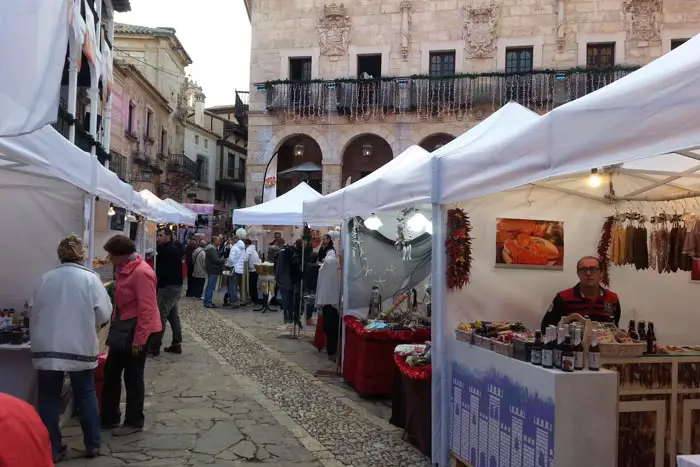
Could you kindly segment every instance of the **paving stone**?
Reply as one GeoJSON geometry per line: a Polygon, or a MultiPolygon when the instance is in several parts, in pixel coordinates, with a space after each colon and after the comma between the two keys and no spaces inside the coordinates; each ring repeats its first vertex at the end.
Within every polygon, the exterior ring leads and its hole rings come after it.
{"type": "Polygon", "coordinates": [[[251,441],[245,440],[235,445],[232,449],[233,453],[240,457],[247,459],[252,459],[256,457],[256,446],[251,441]]]}
{"type": "Polygon", "coordinates": [[[197,440],[194,448],[194,452],[215,455],[220,453],[243,439],[241,432],[233,422],[218,422],[208,431],[202,434],[197,440]]]}
{"type": "Polygon", "coordinates": [[[257,424],[251,426],[245,427],[240,430],[248,436],[249,436],[252,441],[257,444],[276,444],[282,442],[286,437],[284,429],[280,427],[275,427],[274,425],[262,424],[257,424]]]}

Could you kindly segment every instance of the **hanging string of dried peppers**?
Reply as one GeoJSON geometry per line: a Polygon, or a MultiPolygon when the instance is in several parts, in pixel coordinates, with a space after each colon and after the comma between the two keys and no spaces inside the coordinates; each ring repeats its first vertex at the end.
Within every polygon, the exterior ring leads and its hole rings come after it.
{"type": "Polygon", "coordinates": [[[606,218],[601,230],[602,231],[601,238],[598,244],[598,255],[602,276],[601,283],[607,287],[610,287],[610,266],[611,262],[610,253],[610,248],[612,240],[613,227],[615,226],[615,216],[611,216],[606,218]]]}
{"type": "Polygon", "coordinates": [[[461,288],[469,283],[470,277],[472,259],[471,238],[470,233],[472,229],[468,216],[464,210],[456,208],[448,210],[447,215],[447,228],[445,245],[448,257],[447,272],[447,285],[449,289],[461,288]]]}

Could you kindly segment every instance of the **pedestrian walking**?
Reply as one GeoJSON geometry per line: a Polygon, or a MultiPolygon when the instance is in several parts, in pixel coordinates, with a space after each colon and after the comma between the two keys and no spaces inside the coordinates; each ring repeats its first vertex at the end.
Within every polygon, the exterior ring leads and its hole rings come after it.
{"type": "Polygon", "coordinates": [[[81,265],[86,256],[82,240],[76,236],[69,236],[58,243],[57,254],[61,265],[43,275],[33,295],[30,313],[30,329],[33,366],[38,372],[38,401],[39,413],[48,431],[51,442],[53,459],[57,462],[65,458],[67,447],[63,445],[59,424],[64,376],[68,373],[80,417],[84,443],[87,457],[96,457],[99,453],[101,441],[99,414],[94,375],[98,362],[99,346],[97,328],[107,323],[112,311],[112,304],[106,289],[96,272],[81,265]]]}
{"type": "Polygon", "coordinates": [[[200,240],[198,248],[192,253],[193,266],[192,289],[192,298],[201,299],[203,296],[204,288],[207,276],[206,267],[206,250],[205,252],[206,243],[204,240],[200,240]]]}
{"type": "Polygon", "coordinates": [[[195,250],[199,247],[199,240],[195,234],[190,237],[184,252],[186,265],[187,269],[187,282],[186,297],[194,297],[193,284],[193,280],[192,282],[194,268],[193,259],[193,254],[195,250]]]}
{"type": "Polygon", "coordinates": [[[242,277],[247,259],[245,250],[246,248],[243,240],[246,236],[246,232],[243,228],[236,231],[236,240],[231,249],[226,264],[227,267],[231,268],[231,274],[228,286],[229,306],[232,308],[239,308],[239,301],[238,287],[242,282],[242,277]]]}
{"type": "Polygon", "coordinates": [[[252,304],[258,304],[260,303],[258,287],[258,274],[255,266],[262,263],[255,246],[252,243],[250,239],[245,239],[244,243],[246,246],[246,254],[248,266],[249,282],[249,291],[251,298],[252,304]]]}
{"type": "Polygon", "coordinates": [[[162,327],[157,298],[157,280],[153,269],[137,254],[134,243],[125,235],[115,235],[103,246],[115,267],[115,307],[107,339],[109,351],[104,370],[104,382],[102,398],[102,428],[117,428],[112,432],[113,436],[122,436],[142,431],[145,422],[144,409],[145,388],[144,373],[149,342],[155,334],[161,331],[162,327]],[[120,409],[122,378],[122,373],[126,392],[126,407],[124,421],[120,428],[121,414],[120,409]]]}
{"type": "Polygon", "coordinates": [[[213,297],[219,278],[222,273],[226,259],[219,256],[218,248],[220,243],[219,237],[212,237],[212,242],[205,247],[205,269],[207,276],[206,288],[204,298],[204,306],[208,308],[214,308],[213,297]]]}
{"type": "Polygon", "coordinates": [[[180,246],[173,238],[173,231],[168,228],[160,228],[157,234],[157,247],[156,266],[158,307],[161,315],[162,331],[154,337],[150,350],[150,355],[159,356],[167,321],[171,324],[172,340],[170,347],[163,348],[165,352],[182,354],[182,332],[179,314],[179,301],[181,297],[183,281],[182,274],[182,260],[183,252],[180,246]]]}

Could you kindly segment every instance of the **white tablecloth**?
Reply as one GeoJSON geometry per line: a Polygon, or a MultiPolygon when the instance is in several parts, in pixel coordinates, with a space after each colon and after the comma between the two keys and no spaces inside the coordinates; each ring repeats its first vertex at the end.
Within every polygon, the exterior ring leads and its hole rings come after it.
{"type": "Polygon", "coordinates": [[[700,467],[700,455],[684,455],[682,456],[677,456],[677,467],[700,467]]]}
{"type": "Polygon", "coordinates": [[[37,394],[37,374],[32,365],[31,350],[29,343],[21,346],[0,345],[0,392],[6,393],[14,396],[36,406],[37,394]]]}

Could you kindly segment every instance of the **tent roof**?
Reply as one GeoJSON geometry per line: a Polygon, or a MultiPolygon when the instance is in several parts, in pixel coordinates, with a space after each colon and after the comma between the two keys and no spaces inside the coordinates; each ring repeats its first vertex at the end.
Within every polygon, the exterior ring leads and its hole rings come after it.
{"type": "MultiPolygon", "coordinates": [[[[454,152],[440,160],[439,202],[445,204],[455,201],[478,197],[531,183],[547,183],[576,174],[587,175],[594,168],[613,167],[614,172],[639,175],[650,183],[646,187],[631,191],[633,199],[665,184],[688,185],[692,191],[697,183],[700,155],[696,150],[700,145],[700,133],[696,124],[700,99],[700,35],[638,70],[588,95],[557,108],[514,134],[495,142],[478,141],[463,151],[454,152]]],[[[687,196],[688,190],[678,187],[677,196],[687,196]]],[[[415,170],[428,170],[427,164],[415,170]]],[[[623,198],[630,193],[615,193],[623,198]]]]}
{"type": "Polygon", "coordinates": [[[182,221],[180,223],[193,226],[195,225],[197,218],[197,213],[187,208],[180,203],[172,199],[168,198],[162,201],[176,210],[180,213],[182,217],[182,221]]]}
{"type": "Polygon", "coordinates": [[[319,165],[312,162],[306,162],[296,166],[278,173],[278,176],[292,173],[297,172],[315,172],[322,171],[322,167],[319,165]]]}
{"type": "Polygon", "coordinates": [[[329,218],[339,218],[344,219],[359,215],[363,216],[376,211],[395,209],[412,205],[429,203],[433,176],[431,160],[458,153],[476,142],[493,142],[539,119],[539,115],[516,103],[509,103],[486,119],[449,143],[439,148],[431,154],[416,145],[411,147],[389,162],[360,180],[319,200],[305,203],[304,218],[308,223],[329,218]]]}
{"type": "Polygon", "coordinates": [[[149,219],[159,222],[177,224],[181,223],[186,224],[184,217],[179,211],[164,201],[147,189],[139,191],[140,195],[145,201],[148,206],[149,212],[146,214],[149,219]]]}
{"type": "Polygon", "coordinates": [[[302,218],[303,202],[321,198],[323,196],[303,181],[293,189],[281,196],[261,204],[243,209],[235,209],[233,212],[233,224],[254,225],[301,225],[305,222],[302,218]]]}

